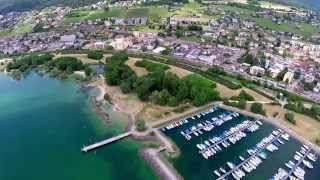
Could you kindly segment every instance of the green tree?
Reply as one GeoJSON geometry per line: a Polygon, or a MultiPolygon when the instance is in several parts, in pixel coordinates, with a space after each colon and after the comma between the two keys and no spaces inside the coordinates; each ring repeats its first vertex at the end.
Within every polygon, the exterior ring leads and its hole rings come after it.
{"type": "Polygon", "coordinates": [[[320,116],[320,106],[315,104],[313,104],[311,108],[311,110],[310,110],[314,117],[316,117],[318,120],[320,116]]]}
{"type": "Polygon", "coordinates": [[[88,66],[86,66],[85,69],[85,75],[87,76],[91,76],[92,72],[92,68],[91,68],[88,66]]]}
{"type": "Polygon", "coordinates": [[[289,122],[295,125],[296,123],[295,117],[293,113],[289,112],[288,111],[285,115],[285,119],[289,122]]]}
{"type": "Polygon", "coordinates": [[[189,86],[188,86],[186,81],[183,81],[180,83],[179,84],[177,95],[177,99],[180,101],[181,101],[188,98],[190,94],[190,90],[189,86]]]}
{"type": "Polygon", "coordinates": [[[263,105],[260,103],[253,103],[251,107],[251,112],[258,114],[265,115],[265,110],[263,109],[263,105]]]}
{"type": "Polygon", "coordinates": [[[136,129],[140,132],[145,131],[147,129],[145,121],[141,119],[138,119],[135,123],[136,129]]]}
{"type": "Polygon", "coordinates": [[[101,60],[103,57],[103,53],[100,51],[90,51],[87,55],[88,58],[97,60],[101,60]]]}

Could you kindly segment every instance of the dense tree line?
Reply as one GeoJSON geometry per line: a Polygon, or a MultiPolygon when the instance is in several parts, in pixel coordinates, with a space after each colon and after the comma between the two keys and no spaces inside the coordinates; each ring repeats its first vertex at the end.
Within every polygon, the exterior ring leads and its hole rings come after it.
{"type": "Polygon", "coordinates": [[[51,61],[53,57],[53,55],[49,54],[46,54],[42,55],[30,55],[17,59],[13,59],[15,60],[7,65],[7,69],[8,71],[15,70],[19,70],[20,72],[24,72],[29,69],[37,66],[40,65],[47,63],[51,61]]]}
{"type": "Polygon", "coordinates": [[[139,61],[138,60],[135,64],[135,66],[142,67],[148,70],[149,72],[164,71],[170,68],[168,67],[170,66],[164,65],[166,64],[155,63],[148,61],[144,59],[145,60],[139,61]]]}
{"type": "Polygon", "coordinates": [[[121,90],[125,93],[131,92],[135,92],[140,99],[144,101],[149,100],[160,105],[164,105],[175,106],[184,101],[189,100],[196,106],[201,106],[211,101],[220,99],[219,93],[213,89],[217,86],[209,80],[198,75],[190,75],[181,79],[177,75],[164,71],[168,69],[166,65],[161,68],[154,68],[154,66],[161,67],[161,64],[155,63],[145,60],[137,64],[140,66],[150,70],[148,74],[138,78],[132,69],[124,63],[128,60],[128,55],[124,52],[115,53],[110,59],[107,60],[106,71],[106,82],[110,85],[120,85],[121,90]]]}
{"type": "Polygon", "coordinates": [[[75,71],[81,70],[85,70],[85,74],[89,77],[92,73],[92,69],[88,66],[85,66],[81,61],[74,57],[62,57],[54,59],[53,58],[54,56],[50,54],[44,54],[42,55],[30,55],[26,56],[16,59],[11,63],[10,62],[7,66],[7,70],[10,72],[11,71],[14,78],[19,79],[20,79],[21,75],[29,72],[32,70],[36,69],[41,70],[45,72],[48,72],[50,76],[55,77],[62,79],[67,78],[67,76],[75,71]]]}
{"type": "Polygon", "coordinates": [[[85,67],[81,61],[74,57],[62,57],[55,59],[55,61],[51,61],[50,67],[55,67],[59,70],[69,72],[67,73],[72,73],[74,71],[83,70],[85,67]]]}

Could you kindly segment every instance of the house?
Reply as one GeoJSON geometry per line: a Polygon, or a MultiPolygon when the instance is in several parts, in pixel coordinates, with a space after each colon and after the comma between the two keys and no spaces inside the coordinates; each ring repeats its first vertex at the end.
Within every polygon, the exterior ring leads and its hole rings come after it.
{"type": "Polygon", "coordinates": [[[284,75],[283,82],[288,82],[286,83],[291,84],[294,80],[294,72],[290,71],[289,71],[284,75]]]}
{"type": "Polygon", "coordinates": [[[67,46],[73,46],[75,44],[76,40],[76,35],[64,35],[60,37],[60,41],[66,45],[67,46]]]}
{"type": "Polygon", "coordinates": [[[118,50],[122,50],[127,49],[127,48],[132,46],[133,44],[133,38],[130,36],[126,36],[128,37],[120,35],[116,37],[115,37],[113,41],[112,41],[110,45],[115,49],[118,50]]]}
{"type": "Polygon", "coordinates": [[[154,49],[153,52],[157,54],[159,54],[165,50],[167,49],[163,47],[158,47],[154,49]]]}
{"type": "Polygon", "coordinates": [[[257,66],[254,66],[250,67],[249,73],[252,75],[257,76],[263,76],[265,73],[265,69],[261,67],[257,66]]]}
{"type": "Polygon", "coordinates": [[[209,19],[208,18],[196,17],[186,17],[174,16],[170,18],[170,25],[176,26],[181,25],[181,26],[188,25],[196,25],[207,24],[209,23],[209,19]]]}

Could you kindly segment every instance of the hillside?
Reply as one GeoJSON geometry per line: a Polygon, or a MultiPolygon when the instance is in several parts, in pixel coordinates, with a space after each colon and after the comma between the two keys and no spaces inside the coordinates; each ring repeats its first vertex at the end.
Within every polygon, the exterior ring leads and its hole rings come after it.
{"type": "Polygon", "coordinates": [[[89,4],[100,1],[98,0],[0,0],[0,14],[1,14],[14,11],[24,11],[28,10],[44,8],[45,7],[54,5],[58,5],[77,6],[81,6],[89,4]]]}

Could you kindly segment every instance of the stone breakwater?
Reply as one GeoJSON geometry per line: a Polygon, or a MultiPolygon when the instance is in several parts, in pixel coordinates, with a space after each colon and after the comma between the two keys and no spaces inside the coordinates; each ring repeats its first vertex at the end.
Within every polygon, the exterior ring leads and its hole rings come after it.
{"type": "Polygon", "coordinates": [[[168,161],[166,160],[159,154],[161,150],[157,149],[149,148],[143,148],[140,152],[140,156],[147,162],[160,178],[162,180],[181,180],[183,179],[176,171],[168,161]]]}

